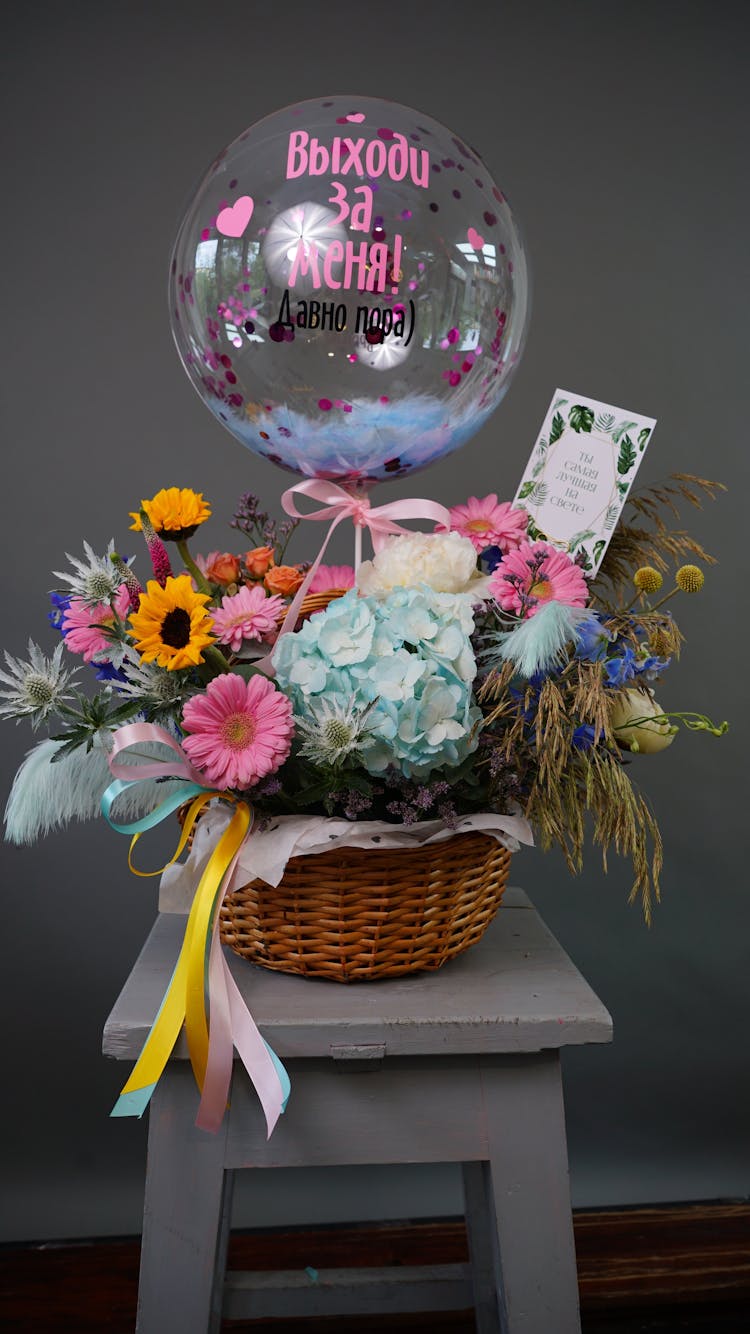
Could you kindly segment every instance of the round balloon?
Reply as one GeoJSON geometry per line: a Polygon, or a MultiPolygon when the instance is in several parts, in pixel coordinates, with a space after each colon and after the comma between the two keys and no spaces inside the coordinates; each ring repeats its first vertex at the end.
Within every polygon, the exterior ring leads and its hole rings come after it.
{"type": "Polygon", "coordinates": [[[435,120],[391,101],[346,96],[302,102],[273,114],[248,130],[218,156],[198,188],[180,228],[171,263],[170,304],[173,332],[184,366],[203,401],[243,444],[291,472],[357,486],[417,470],[447,455],[474,434],[502,399],[521,354],[529,304],[527,266],[522,243],[506,198],[475,151],[435,120]]]}

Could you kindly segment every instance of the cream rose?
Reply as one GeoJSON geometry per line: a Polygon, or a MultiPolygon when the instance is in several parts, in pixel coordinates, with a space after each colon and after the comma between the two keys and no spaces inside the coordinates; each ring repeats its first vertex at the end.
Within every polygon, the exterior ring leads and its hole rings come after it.
{"type": "Polygon", "coordinates": [[[654,698],[653,692],[630,688],[615,698],[611,707],[610,715],[613,734],[618,743],[625,749],[647,754],[659,752],[671,744],[677,729],[672,727],[654,698]]]}
{"type": "Polygon", "coordinates": [[[454,532],[429,534],[417,533],[389,538],[380,552],[370,561],[361,562],[357,577],[357,586],[363,594],[380,596],[398,587],[411,588],[424,585],[439,593],[472,593],[479,602],[484,597],[488,580],[477,573],[477,555],[471,540],[454,532]]]}

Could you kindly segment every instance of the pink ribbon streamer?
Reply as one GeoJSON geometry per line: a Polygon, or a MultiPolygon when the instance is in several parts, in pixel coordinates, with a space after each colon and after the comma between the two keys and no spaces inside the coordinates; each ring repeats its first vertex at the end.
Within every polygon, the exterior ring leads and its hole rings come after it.
{"type": "MultiPolygon", "coordinates": [[[[213,913],[208,971],[209,1035],[207,1066],[196,1124],[201,1129],[215,1132],[221,1124],[226,1106],[233,1067],[233,1051],[235,1047],[263,1107],[269,1139],[285,1104],[280,1079],[267,1045],[260,1034],[231,974],[220,943],[220,909],[231,882],[238,858],[237,853],[224,875],[213,913]]],[[[149,722],[123,725],[115,732],[108,762],[113,777],[129,782],[162,777],[183,778],[205,788],[205,777],[194,769],[182,747],[165,729],[149,722]],[[116,756],[132,745],[161,743],[175,753],[175,759],[131,764],[117,763],[116,756]]]]}
{"type": "Polygon", "coordinates": [[[209,1048],[204,1085],[196,1121],[197,1127],[214,1133],[221,1125],[229,1094],[233,1063],[233,1048],[236,1048],[242,1062],[252,1081],[264,1112],[269,1139],[284,1108],[283,1094],[277,1073],[268,1049],[247,1008],[232,975],[221,946],[218,926],[221,907],[238,860],[236,856],[227,871],[216,907],[209,960],[208,977],[210,1005],[209,1048]]]}
{"type": "MultiPolygon", "coordinates": [[[[381,550],[388,536],[409,534],[409,530],[396,521],[403,518],[419,518],[432,520],[450,530],[451,515],[445,506],[427,499],[405,499],[374,507],[365,495],[350,493],[336,483],[318,479],[309,479],[286,490],[281,497],[281,504],[286,514],[293,518],[323,522],[330,520],[330,525],[318,554],[290,605],[279,633],[278,638],[294,629],[301,606],[320,565],[334,531],[344,519],[350,518],[356,526],[369,529],[375,554],[381,550]],[[321,502],[323,507],[304,514],[297,509],[295,495],[302,495],[321,502]]],[[[253,664],[269,676],[274,674],[271,654],[253,664]]]]}

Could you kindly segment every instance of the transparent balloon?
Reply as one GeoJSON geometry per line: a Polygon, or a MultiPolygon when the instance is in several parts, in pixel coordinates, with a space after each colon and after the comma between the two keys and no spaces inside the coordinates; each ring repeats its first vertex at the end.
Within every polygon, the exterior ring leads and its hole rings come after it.
{"type": "Polygon", "coordinates": [[[507,201],[476,152],[437,121],[390,101],[346,96],[303,102],[275,113],[246,131],[218,156],[198,188],[180,228],[171,263],[170,306],[174,340],[189,376],[206,405],[243,445],[291,472],[356,487],[418,470],[456,450],[476,432],[501,401],[521,355],[529,305],[527,265],[522,242],[507,201]]]}

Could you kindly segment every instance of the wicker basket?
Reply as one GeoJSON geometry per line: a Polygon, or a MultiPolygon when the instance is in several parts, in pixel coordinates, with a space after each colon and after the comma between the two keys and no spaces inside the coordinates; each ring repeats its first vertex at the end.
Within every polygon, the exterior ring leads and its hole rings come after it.
{"type": "MultiPolygon", "coordinates": [[[[348,589],[330,589],[319,593],[308,593],[303,600],[297,618],[296,624],[307,619],[312,615],[326,608],[332,601],[343,597],[348,589]]],[[[279,628],[283,623],[288,609],[284,608],[278,619],[279,628]]]]}
{"type": "Polygon", "coordinates": [[[221,909],[221,941],[246,959],[269,969],[344,982],[375,979],[437,968],[478,941],[496,914],[506,884],[511,854],[493,838],[478,831],[408,850],[345,848],[291,859],[277,889],[258,879],[228,896],[221,909]]]}

